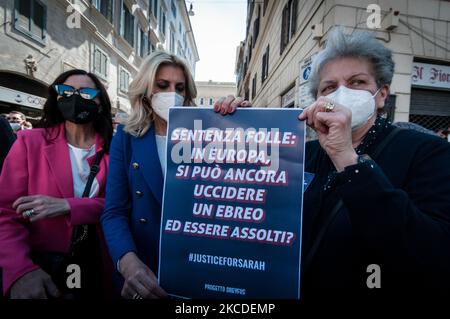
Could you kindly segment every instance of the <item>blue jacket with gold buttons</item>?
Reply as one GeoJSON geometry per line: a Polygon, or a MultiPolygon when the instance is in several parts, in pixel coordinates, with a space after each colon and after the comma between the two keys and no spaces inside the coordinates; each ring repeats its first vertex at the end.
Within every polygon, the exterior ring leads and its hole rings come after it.
{"type": "Polygon", "coordinates": [[[135,137],[123,131],[124,126],[120,125],[112,141],[110,151],[109,168],[106,189],[105,207],[101,218],[101,222],[109,251],[115,266],[122,256],[129,252],[135,252],[139,258],[157,275],[161,211],[163,188],[163,176],[155,139],[155,133],[153,125],[143,137],[135,137]]]}

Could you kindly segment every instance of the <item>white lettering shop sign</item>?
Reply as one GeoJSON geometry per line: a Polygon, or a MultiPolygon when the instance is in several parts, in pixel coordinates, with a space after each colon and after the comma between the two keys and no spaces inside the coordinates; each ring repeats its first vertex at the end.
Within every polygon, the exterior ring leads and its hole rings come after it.
{"type": "Polygon", "coordinates": [[[438,88],[450,89],[450,66],[420,63],[415,62],[413,63],[412,78],[412,85],[419,86],[427,87],[438,88]]]}
{"type": "Polygon", "coordinates": [[[0,101],[2,101],[10,103],[24,106],[32,108],[43,109],[46,99],[42,97],[30,94],[4,87],[0,86],[0,101]]]}

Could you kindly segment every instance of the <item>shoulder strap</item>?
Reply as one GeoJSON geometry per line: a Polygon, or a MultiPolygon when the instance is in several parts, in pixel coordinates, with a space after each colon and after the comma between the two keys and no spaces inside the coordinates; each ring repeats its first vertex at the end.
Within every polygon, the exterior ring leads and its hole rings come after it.
{"type": "MultiPolygon", "coordinates": [[[[344,205],[342,199],[339,199],[324,222],[322,227],[321,227],[317,236],[308,254],[305,258],[303,265],[304,269],[310,268],[309,267],[315,254],[318,249],[323,238],[327,230],[328,226],[344,205]]],[[[379,155],[390,142],[402,129],[397,127],[395,127],[383,140],[375,149],[371,157],[375,160],[379,155]]]]}
{"type": "Polygon", "coordinates": [[[99,170],[99,165],[101,160],[103,156],[103,151],[97,153],[96,158],[94,163],[91,167],[87,182],[85,188],[83,192],[82,197],[89,197],[90,192],[94,179],[97,174],[99,170]]]}
{"type": "MultiPolygon", "coordinates": [[[[103,151],[97,153],[95,161],[91,167],[87,182],[85,188],[83,192],[82,197],[89,197],[90,192],[94,179],[97,174],[99,170],[99,165],[103,156],[103,151]]],[[[87,238],[89,228],[88,225],[76,225],[73,230],[72,237],[71,249],[70,250],[73,257],[76,245],[83,241],[87,238]]]]}

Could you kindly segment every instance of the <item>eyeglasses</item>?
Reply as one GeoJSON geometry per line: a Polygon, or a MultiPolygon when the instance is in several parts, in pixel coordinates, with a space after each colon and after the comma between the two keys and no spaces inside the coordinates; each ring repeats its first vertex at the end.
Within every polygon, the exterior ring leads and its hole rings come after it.
{"type": "Polygon", "coordinates": [[[54,85],[54,88],[58,94],[59,95],[63,97],[69,97],[76,93],[80,95],[81,97],[85,99],[90,100],[94,99],[99,93],[99,90],[91,88],[82,88],[78,89],[78,90],[73,87],[69,85],[61,84],[57,84],[59,85],[54,85]]]}
{"type": "Polygon", "coordinates": [[[8,117],[6,118],[9,122],[9,120],[23,120],[21,118],[17,117],[8,117]]]}

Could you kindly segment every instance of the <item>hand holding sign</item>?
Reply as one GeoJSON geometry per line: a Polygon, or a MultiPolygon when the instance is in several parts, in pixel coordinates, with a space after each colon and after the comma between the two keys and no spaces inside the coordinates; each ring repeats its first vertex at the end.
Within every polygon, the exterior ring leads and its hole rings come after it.
{"type": "Polygon", "coordinates": [[[299,280],[303,175],[304,125],[291,114],[299,110],[247,109],[226,117],[212,117],[208,109],[190,108],[172,109],[169,122],[168,163],[164,195],[161,231],[159,276],[161,285],[172,295],[195,298],[234,298],[238,296],[249,298],[299,298],[299,280]],[[283,128],[273,127],[275,123],[283,123],[283,128]],[[182,267],[183,273],[176,272],[182,267]]]}

